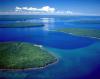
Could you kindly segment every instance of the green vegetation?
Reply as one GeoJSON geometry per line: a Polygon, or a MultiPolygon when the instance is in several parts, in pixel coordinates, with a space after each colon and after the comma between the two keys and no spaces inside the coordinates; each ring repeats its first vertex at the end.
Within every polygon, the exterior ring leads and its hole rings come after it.
{"type": "Polygon", "coordinates": [[[33,68],[38,68],[47,66],[49,64],[54,63],[57,59],[53,56],[50,54],[45,50],[37,46],[33,45],[29,43],[13,42],[1,42],[0,45],[0,69],[18,69],[33,68]]]}
{"type": "Polygon", "coordinates": [[[1,28],[6,28],[19,27],[40,27],[45,26],[41,23],[36,24],[38,23],[36,23],[26,22],[15,22],[17,23],[13,23],[1,24],[0,25],[1,28]]]}
{"type": "Polygon", "coordinates": [[[32,15],[1,15],[0,17],[0,21],[25,21],[25,20],[37,18],[37,16],[35,17],[32,15]]]}
{"type": "Polygon", "coordinates": [[[91,29],[79,28],[63,28],[65,29],[56,30],[58,31],[68,33],[72,33],[74,35],[84,36],[93,37],[100,38],[100,30],[98,29],[91,29]]]}
{"type": "Polygon", "coordinates": [[[66,22],[78,23],[82,23],[85,24],[83,23],[89,24],[87,23],[96,24],[100,24],[100,20],[71,20],[66,22]]]}

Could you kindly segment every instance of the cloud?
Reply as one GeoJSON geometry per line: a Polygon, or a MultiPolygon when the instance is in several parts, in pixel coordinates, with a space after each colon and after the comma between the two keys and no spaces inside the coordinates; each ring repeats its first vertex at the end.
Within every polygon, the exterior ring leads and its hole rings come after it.
{"type": "Polygon", "coordinates": [[[57,14],[64,15],[72,15],[73,13],[73,12],[69,10],[64,10],[66,11],[58,11],[54,12],[57,14]]]}
{"type": "Polygon", "coordinates": [[[55,10],[55,8],[52,8],[48,6],[45,6],[40,9],[43,10],[47,12],[54,12],[55,10]]]}
{"type": "Polygon", "coordinates": [[[39,12],[55,12],[55,8],[53,8],[49,6],[45,6],[41,8],[29,7],[17,7],[16,6],[15,11],[26,11],[39,12]]]}
{"type": "MultiPolygon", "coordinates": [[[[40,8],[32,7],[28,7],[26,6],[22,7],[16,6],[14,11],[2,12],[0,12],[0,14],[16,14],[29,15],[80,15],[80,13],[77,13],[70,10],[60,10],[62,9],[58,10],[56,8],[48,6],[44,6],[40,8]]],[[[82,14],[81,13],[81,15],[82,15],[82,14]]]]}
{"type": "Polygon", "coordinates": [[[65,12],[68,14],[73,14],[73,12],[69,10],[65,12]]]}
{"type": "Polygon", "coordinates": [[[40,8],[32,7],[18,7],[18,5],[15,9],[16,12],[25,13],[26,12],[30,14],[30,13],[33,14],[52,14],[57,15],[55,14],[60,15],[72,15],[74,13],[72,11],[68,10],[65,11],[57,10],[53,7],[48,6],[44,6],[40,8]]]}

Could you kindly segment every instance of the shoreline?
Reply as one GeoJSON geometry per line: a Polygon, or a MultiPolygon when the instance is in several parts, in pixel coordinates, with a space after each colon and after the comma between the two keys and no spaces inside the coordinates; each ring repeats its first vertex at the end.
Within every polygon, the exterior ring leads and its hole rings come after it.
{"type": "Polygon", "coordinates": [[[77,36],[86,37],[94,39],[96,39],[100,40],[100,38],[91,36],[83,36],[85,35],[81,36],[83,35],[79,35],[69,32],[65,32],[54,30],[50,30],[54,32],[59,32],[72,35],[77,36]]]}
{"type": "Polygon", "coordinates": [[[51,63],[43,67],[31,68],[19,69],[0,69],[0,71],[19,71],[32,70],[38,70],[46,68],[55,64],[59,62],[59,61],[58,57],[57,60],[53,63],[51,63]]]}
{"type": "Polygon", "coordinates": [[[71,33],[64,32],[62,33],[66,33],[72,35],[78,36],[91,38],[95,39],[99,39],[100,41],[100,38],[91,36],[83,36],[71,33]]]}

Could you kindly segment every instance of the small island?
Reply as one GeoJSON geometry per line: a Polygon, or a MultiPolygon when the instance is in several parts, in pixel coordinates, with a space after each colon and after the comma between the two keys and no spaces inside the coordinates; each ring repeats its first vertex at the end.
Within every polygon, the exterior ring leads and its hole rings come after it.
{"type": "Polygon", "coordinates": [[[37,68],[46,67],[48,65],[53,63],[57,61],[57,58],[52,55],[47,51],[44,49],[36,45],[30,44],[32,43],[18,42],[0,42],[0,69],[25,69],[34,68],[32,69],[37,68]]]}
{"type": "Polygon", "coordinates": [[[42,23],[38,23],[26,22],[17,22],[13,23],[9,23],[5,24],[0,24],[0,28],[18,28],[21,27],[19,28],[30,27],[43,27],[45,25],[42,23]]]}
{"type": "Polygon", "coordinates": [[[59,29],[55,31],[67,33],[74,35],[82,36],[94,38],[100,39],[100,30],[99,29],[95,29],[81,28],[66,28],[62,29],[59,29]]]}

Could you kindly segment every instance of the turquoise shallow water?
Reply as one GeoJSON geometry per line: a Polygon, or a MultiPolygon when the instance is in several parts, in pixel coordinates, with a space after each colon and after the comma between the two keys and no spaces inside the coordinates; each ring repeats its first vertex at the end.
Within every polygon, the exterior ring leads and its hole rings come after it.
{"type": "MultiPolygon", "coordinates": [[[[44,27],[34,28],[0,28],[0,40],[1,42],[8,41],[19,41],[30,42],[34,44],[41,44],[47,50],[52,54],[58,58],[59,60],[58,62],[45,68],[36,70],[30,70],[12,71],[1,71],[0,69],[0,79],[100,79],[100,40],[95,39],[91,38],[85,37],[76,36],[63,33],[55,32],[51,32],[51,30],[55,30],[56,29],[73,27],[78,28],[84,28],[100,29],[100,24],[83,24],[69,23],[65,21],[74,19],[75,20],[84,18],[85,19],[100,19],[100,17],[87,17],[83,16],[85,17],[64,17],[56,18],[58,17],[52,18],[45,17],[47,18],[42,17],[38,17],[38,19],[29,19],[25,21],[34,22],[39,22],[39,21],[45,24],[45,26],[44,27]]],[[[3,23],[7,22],[7,18],[5,22],[0,20],[1,24],[3,22],[3,23]]],[[[12,22],[16,22],[16,19],[15,20],[12,22]]],[[[18,22],[20,20],[18,19],[17,19],[18,22]]],[[[10,21],[7,23],[11,22],[13,21],[10,21]]],[[[23,20],[22,17],[21,20],[23,20]]],[[[13,17],[15,16],[10,16],[13,17]]]]}
{"type": "Polygon", "coordinates": [[[70,50],[52,49],[54,48],[49,49],[51,48],[48,49],[52,51],[52,52],[56,52],[60,60],[59,62],[58,68],[56,67],[55,69],[59,71],[61,71],[63,72],[58,75],[63,75],[63,76],[62,79],[63,79],[63,77],[68,78],[74,77],[75,78],[87,75],[93,72],[93,70],[94,70],[100,66],[100,42],[96,42],[98,43],[95,43],[89,46],[82,48],[70,50]],[[60,65],[59,63],[62,63],[60,65]],[[61,67],[63,68],[60,68],[61,67]]]}

